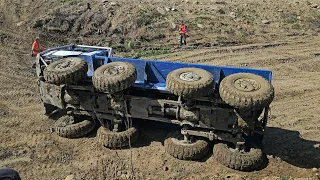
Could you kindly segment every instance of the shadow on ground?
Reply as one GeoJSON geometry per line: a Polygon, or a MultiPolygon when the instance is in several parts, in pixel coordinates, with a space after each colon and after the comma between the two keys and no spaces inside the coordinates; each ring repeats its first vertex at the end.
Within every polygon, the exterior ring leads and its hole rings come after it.
{"type": "Polygon", "coordinates": [[[263,141],[264,153],[268,155],[273,155],[280,158],[285,161],[295,166],[302,168],[320,168],[320,150],[319,146],[320,142],[316,141],[312,141],[303,139],[298,131],[293,131],[274,127],[270,127],[266,129],[266,134],[263,141]]]}
{"type": "Polygon", "coordinates": [[[153,121],[136,120],[134,123],[139,129],[139,138],[137,142],[136,142],[134,146],[137,147],[141,147],[150,145],[153,141],[161,142],[163,144],[165,140],[165,139],[169,137],[171,132],[177,130],[179,130],[179,126],[174,125],[170,124],[153,121]]]}

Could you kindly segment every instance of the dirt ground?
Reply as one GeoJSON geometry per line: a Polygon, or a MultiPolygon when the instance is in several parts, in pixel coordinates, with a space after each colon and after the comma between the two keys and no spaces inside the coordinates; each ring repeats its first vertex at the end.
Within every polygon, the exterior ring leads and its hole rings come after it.
{"type": "MultiPolygon", "coordinates": [[[[320,37],[313,33],[303,33],[284,35],[276,40],[270,39],[254,44],[221,47],[217,46],[197,49],[189,48],[177,50],[173,53],[149,58],[173,61],[265,69],[273,70],[273,84],[275,88],[275,98],[271,106],[271,112],[266,135],[263,144],[263,151],[267,156],[269,162],[258,171],[250,172],[240,172],[225,167],[217,163],[211,154],[199,161],[186,161],[178,160],[166,154],[164,149],[163,142],[169,131],[154,128],[151,124],[141,125],[140,137],[137,143],[130,149],[113,150],[102,147],[96,140],[96,130],[86,137],[77,139],[67,139],[59,137],[54,133],[50,133],[50,129],[55,122],[42,114],[42,106],[38,95],[36,75],[31,67],[32,59],[29,55],[30,44],[34,35],[27,27],[16,23],[31,17],[24,17],[19,20],[14,16],[6,16],[5,22],[0,19],[0,90],[0,167],[7,167],[16,169],[23,179],[63,180],[69,175],[74,175],[74,179],[90,179],[94,180],[117,179],[266,179],[319,179],[320,169],[320,62],[320,37]],[[14,25],[7,24],[11,19],[14,25]]],[[[19,14],[27,13],[7,4],[0,2],[2,10],[7,8],[8,12],[15,12],[19,14]]],[[[46,42],[49,47],[61,43],[61,39],[55,41],[53,37],[46,42]]],[[[21,6],[27,6],[29,1],[20,1],[21,6]]]]}
{"type": "Polygon", "coordinates": [[[36,79],[33,71],[30,67],[32,59],[27,55],[21,55],[24,51],[15,44],[13,49],[1,46],[0,107],[1,112],[0,121],[0,167],[10,167],[19,171],[23,179],[63,179],[67,176],[72,174],[78,179],[113,179],[124,178],[151,179],[253,179],[285,177],[317,179],[316,172],[311,168],[320,168],[320,123],[319,119],[320,87],[319,77],[320,73],[320,37],[311,37],[295,37],[279,42],[264,44],[251,44],[251,45],[193,50],[186,50],[157,58],[173,61],[193,62],[217,65],[226,65],[242,67],[249,67],[273,70],[273,84],[275,88],[276,96],[271,106],[271,118],[268,124],[267,134],[264,140],[264,152],[268,155],[269,163],[259,171],[251,172],[239,172],[224,167],[216,162],[214,158],[210,156],[198,162],[177,160],[166,154],[162,144],[168,132],[147,126],[142,127],[139,141],[130,149],[114,150],[103,148],[97,142],[94,132],[87,137],[78,139],[65,139],[49,132],[54,122],[43,115],[36,87],[36,79]]]}

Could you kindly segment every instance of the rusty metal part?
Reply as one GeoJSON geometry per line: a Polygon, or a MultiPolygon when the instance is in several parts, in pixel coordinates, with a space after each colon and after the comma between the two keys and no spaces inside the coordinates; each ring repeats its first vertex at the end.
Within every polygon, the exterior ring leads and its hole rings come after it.
{"type": "Polygon", "coordinates": [[[78,96],[73,93],[75,92],[69,91],[66,90],[64,94],[64,102],[68,104],[73,104],[75,105],[80,104],[79,98],[78,96]]]}

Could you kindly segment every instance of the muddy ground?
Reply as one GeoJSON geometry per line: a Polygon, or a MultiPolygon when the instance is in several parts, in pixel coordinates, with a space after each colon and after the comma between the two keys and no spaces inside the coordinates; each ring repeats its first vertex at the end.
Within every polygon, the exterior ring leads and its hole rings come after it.
{"type": "MultiPolygon", "coordinates": [[[[0,167],[7,167],[16,169],[23,179],[41,179],[48,180],[63,179],[69,175],[74,175],[75,179],[193,179],[300,179],[319,179],[320,157],[320,63],[320,37],[315,33],[282,34],[281,38],[259,40],[255,43],[244,45],[206,47],[179,49],[175,49],[173,53],[148,58],[162,59],[168,61],[174,61],[266,69],[273,70],[273,84],[275,88],[275,98],[271,106],[271,112],[266,135],[263,144],[263,150],[268,158],[267,164],[257,171],[251,172],[240,172],[225,167],[217,163],[211,154],[199,161],[184,161],[175,159],[165,153],[163,142],[169,131],[154,128],[151,124],[141,125],[140,137],[137,143],[130,149],[113,150],[102,147],[96,140],[96,130],[86,137],[77,139],[64,139],[49,131],[55,122],[42,114],[42,106],[39,99],[35,74],[31,67],[32,59],[29,55],[30,44],[36,32],[30,30],[31,20],[27,27],[18,23],[31,17],[24,17],[18,20],[13,16],[7,16],[0,29],[0,167]],[[6,24],[11,20],[7,18],[12,17],[13,25],[6,24]]],[[[56,40],[50,36],[47,40],[46,45],[51,46],[61,43],[61,39],[56,40]]],[[[12,13],[15,6],[11,6],[3,1],[0,4],[12,13]]],[[[23,14],[31,10],[19,10],[16,14],[23,14]]],[[[28,5],[28,1],[21,1],[21,5],[28,5]]],[[[58,33],[54,35],[61,38],[58,33]]]]}

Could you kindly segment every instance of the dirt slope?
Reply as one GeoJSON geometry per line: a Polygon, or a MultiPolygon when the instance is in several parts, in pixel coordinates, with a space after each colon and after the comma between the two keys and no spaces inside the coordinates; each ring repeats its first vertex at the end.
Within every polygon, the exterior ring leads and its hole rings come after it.
{"type": "MultiPolygon", "coordinates": [[[[73,140],[58,137],[55,133],[51,134],[50,129],[54,122],[42,115],[41,104],[38,97],[34,72],[30,67],[32,60],[28,54],[33,37],[40,32],[41,37],[45,38],[45,44],[49,47],[65,42],[71,42],[79,35],[71,33],[63,36],[60,32],[44,31],[31,31],[35,21],[47,15],[44,10],[51,11],[49,7],[65,9],[58,1],[49,1],[45,4],[41,1],[34,2],[26,1],[0,1],[0,22],[0,134],[0,167],[10,167],[19,171],[23,179],[64,179],[67,175],[74,174],[76,179],[123,179],[127,178],[148,179],[277,179],[277,177],[318,179],[317,172],[311,168],[320,168],[320,80],[320,36],[311,35],[317,30],[310,29],[313,33],[302,35],[303,31],[297,34],[278,33],[283,38],[276,40],[272,39],[272,33],[267,33],[265,38],[250,36],[255,43],[229,47],[215,47],[195,49],[191,48],[181,49],[174,53],[150,58],[154,58],[175,61],[267,69],[273,70],[273,82],[276,92],[276,97],[271,106],[271,118],[268,124],[267,134],[264,143],[264,152],[268,155],[269,163],[259,171],[253,172],[239,172],[224,167],[217,163],[213,157],[209,156],[198,162],[183,161],[175,159],[166,154],[162,144],[168,132],[151,128],[147,126],[143,127],[138,143],[131,149],[115,150],[103,148],[96,142],[95,131],[87,137],[73,140]]],[[[302,6],[307,17],[311,3],[304,1],[290,2],[288,6],[280,6],[281,2],[274,2],[277,6],[268,6],[272,9],[287,9],[293,12],[298,11],[297,4],[302,6]]],[[[226,1],[228,5],[218,4],[214,1],[199,1],[193,6],[200,7],[206,7],[211,4],[228,8],[244,5],[242,1],[226,1]]],[[[102,38],[97,33],[83,37],[83,42],[93,43],[97,42],[102,38]]],[[[172,8],[174,3],[192,11],[192,1],[176,2],[166,4],[172,8]]],[[[163,41],[175,42],[175,36],[167,36],[163,41]]],[[[94,1],[92,8],[98,7],[101,1],[94,1]]],[[[162,41],[152,40],[150,44],[163,43],[162,41]]],[[[160,2],[154,1],[155,6],[160,2]]],[[[197,43],[195,36],[193,42],[197,43]]],[[[85,33],[84,30],[77,33],[85,33]]]]}
{"type": "Polygon", "coordinates": [[[319,88],[320,84],[318,79],[320,72],[319,56],[313,55],[319,52],[319,37],[305,37],[291,40],[285,43],[280,41],[279,46],[268,46],[264,44],[259,44],[226,48],[207,49],[188,51],[184,51],[159,58],[176,61],[201,62],[218,65],[245,66],[270,69],[274,72],[273,83],[276,90],[276,97],[272,105],[271,118],[268,125],[268,131],[264,144],[266,153],[269,157],[269,164],[260,171],[248,173],[234,171],[217,164],[213,157],[209,157],[200,162],[180,161],[167,155],[162,144],[167,132],[155,129],[143,128],[140,140],[132,149],[112,150],[101,147],[97,142],[94,133],[85,138],[72,140],[61,138],[54,134],[50,134],[49,128],[53,125],[53,121],[48,119],[41,114],[41,105],[38,99],[35,78],[32,71],[29,67],[28,56],[18,56],[19,50],[12,50],[1,53],[0,100],[1,98],[0,139],[0,166],[16,168],[24,179],[62,179],[70,174],[75,174],[76,178],[91,179],[112,179],[120,176],[124,177],[128,176],[132,177],[131,169],[137,179],[182,179],[186,178],[197,179],[217,179],[229,177],[233,179],[259,179],[264,177],[279,176],[316,179],[316,174],[310,169],[314,167],[320,168],[319,133],[320,122],[318,113],[320,109],[318,105],[320,100],[319,88]]]}

